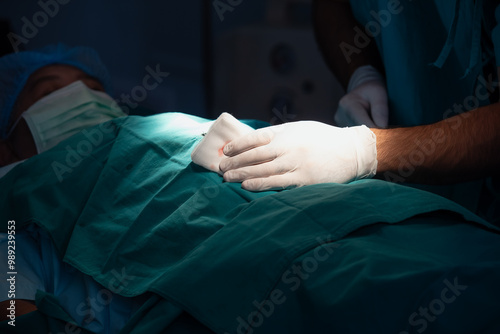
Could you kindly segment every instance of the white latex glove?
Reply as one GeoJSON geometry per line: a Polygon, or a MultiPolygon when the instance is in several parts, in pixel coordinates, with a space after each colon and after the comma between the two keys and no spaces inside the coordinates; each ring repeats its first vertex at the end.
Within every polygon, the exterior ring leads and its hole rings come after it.
{"type": "Polygon", "coordinates": [[[387,128],[388,124],[388,103],[387,92],[383,78],[375,68],[369,65],[358,68],[352,75],[348,85],[347,94],[340,99],[338,108],[334,118],[337,126],[351,126],[364,124],[369,127],[387,128]]]}
{"type": "Polygon", "coordinates": [[[221,161],[219,165],[226,182],[243,182],[242,187],[247,190],[258,191],[273,189],[282,189],[326,182],[344,183],[358,179],[371,177],[376,173],[377,163],[376,138],[372,131],[365,126],[359,126],[348,128],[340,128],[314,121],[299,121],[260,129],[236,139],[227,144],[223,150],[224,154],[230,157],[221,161]]]}
{"type": "Polygon", "coordinates": [[[224,112],[213,122],[204,137],[193,150],[191,154],[191,158],[193,162],[210,170],[218,173],[222,175],[222,172],[220,171],[219,164],[225,157],[222,151],[223,147],[232,140],[255,130],[247,125],[239,121],[231,115],[224,112]]]}

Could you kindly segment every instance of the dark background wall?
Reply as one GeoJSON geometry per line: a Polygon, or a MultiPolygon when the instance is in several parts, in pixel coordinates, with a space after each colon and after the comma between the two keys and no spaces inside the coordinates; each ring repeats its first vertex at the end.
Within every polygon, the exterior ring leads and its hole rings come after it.
{"type": "MultiPolygon", "coordinates": [[[[12,43],[5,37],[9,25],[12,32],[24,37],[26,30],[26,20],[32,23],[38,23],[37,32],[27,39],[28,43],[19,43],[18,48],[27,50],[35,49],[51,43],[63,42],[69,45],[86,45],[96,49],[111,72],[116,98],[122,93],[128,93],[137,85],[141,84],[147,66],[159,68],[171,74],[159,87],[149,93],[141,105],[156,112],[179,111],[209,117],[215,117],[227,108],[240,109],[238,104],[229,105],[216,99],[217,90],[226,89],[224,85],[215,85],[222,75],[230,76],[235,70],[231,58],[239,53],[230,50],[221,55],[219,39],[229,34],[239,41],[246,37],[237,33],[241,27],[266,26],[268,21],[266,14],[272,1],[260,0],[241,0],[239,4],[223,12],[215,7],[213,0],[188,0],[148,1],[130,0],[112,1],[90,0],[70,0],[12,1],[0,0],[0,28],[2,36],[0,48],[1,53],[7,52],[12,43]],[[219,59],[225,59],[221,67],[215,65],[219,59]],[[43,13],[51,10],[45,23],[43,13]]],[[[293,12],[294,27],[310,28],[310,10],[307,0],[293,12]]],[[[254,74],[269,67],[264,59],[254,65],[254,74]]],[[[254,98],[265,100],[262,105],[274,108],[267,102],[275,97],[261,95],[254,98]]],[[[331,112],[333,101],[325,103],[325,113],[331,112]]],[[[267,120],[268,114],[256,112],[255,117],[267,120]]],[[[251,79],[239,77],[234,78],[250,85],[251,79]]],[[[338,87],[334,87],[333,100],[338,99],[338,87]]],[[[254,61],[241,56],[243,64],[254,61]]],[[[229,41],[223,47],[227,48],[233,42],[229,41]]],[[[226,110],[237,114],[238,110],[226,110]]],[[[256,44],[256,49],[265,47],[256,44]]],[[[228,0],[220,0],[224,5],[228,0]]],[[[228,86],[236,86],[231,81],[228,86]]],[[[272,87],[264,89],[271,92],[272,87]]],[[[240,85],[241,89],[249,88],[240,85]]]]}

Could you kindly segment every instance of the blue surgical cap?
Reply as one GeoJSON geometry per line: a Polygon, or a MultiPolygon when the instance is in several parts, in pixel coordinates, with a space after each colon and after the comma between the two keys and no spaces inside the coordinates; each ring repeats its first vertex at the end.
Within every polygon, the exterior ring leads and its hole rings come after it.
{"type": "Polygon", "coordinates": [[[69,47],[63,44],[50,45],[38,50],[13,53],[0,58],[0,137],[5,139],[8,129],[9,119],[17,99],[24,87],[28,79],[34,72],[43,67],[49,65],[58,64],[71,65],[81,70],[87,74],[99,80],[103,85],[106,92],[111,93],[111,84],[109,74],[106,68],[95,50],[87,47],[69,47]]]}

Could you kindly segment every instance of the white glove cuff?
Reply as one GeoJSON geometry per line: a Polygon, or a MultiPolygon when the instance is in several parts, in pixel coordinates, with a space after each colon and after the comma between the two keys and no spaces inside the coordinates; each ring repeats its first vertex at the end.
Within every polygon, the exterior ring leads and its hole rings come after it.
{"type": "Polygon", "coordinates": [[[348,94],[351,91],[362,84],[369,81],[378,81],[384,84],[384,79],[382,75],[373,66],[369,65],[365,65],[360,67],[355,70],[350,79],[348,84],[347,91],[348,94]]]}
{"type": "Polygon", "coordinates": [[[378,161],[377,160],[376,137],[374,133],[370,129],[364,125],[353,127],[349,128],[354,130],[355,142],[356,146],[357,162],[357,173],[356,180],[366,178],[371,178],[376,174],[378,161]]]}

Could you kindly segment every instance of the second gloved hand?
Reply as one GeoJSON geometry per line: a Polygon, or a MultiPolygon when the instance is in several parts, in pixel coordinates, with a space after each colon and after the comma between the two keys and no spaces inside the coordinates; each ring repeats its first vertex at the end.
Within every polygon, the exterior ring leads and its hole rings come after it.
{"type": "Polygon", "coordinates": [[[220,168],[224,175],[224,180],[230,182],[242,182],[242,187],[247,190],[258,191],[273,189],[282,189],[326,182],[344,183],[363,178],[372,177],[376,172],[377,165],[376,138],[372,131],[365,126],[358,126],[350,128],[340,128],[313,121],[299,121],[260,129],[234,140],[226,145],[223,151],[225,155],[229,157],[221,161],[220,168]]]}
{"type": "Polygon", "coordinates": [[[359,68],[354,72],[349,82],[346,95],[341,98],[335,116],[335,123],[339,126],[352,126],[364,124],[369,127],[387,128],[388,124],[388,105],[387,92],[383,78],[380,74],[374,67],[367,65],[359,68]]]}

